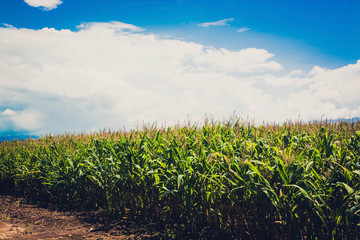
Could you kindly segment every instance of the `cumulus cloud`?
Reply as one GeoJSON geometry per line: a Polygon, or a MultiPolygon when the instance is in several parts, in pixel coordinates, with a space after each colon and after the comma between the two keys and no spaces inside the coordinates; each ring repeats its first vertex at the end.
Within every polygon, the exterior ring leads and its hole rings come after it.
{"type": "Polygon", "coordinates": [[[41,122],[39,118],[39,113],[31,109],[27,109],[19,111],[15,111],[11,109],[7,109],[0,113],[0,118],[1,122],[0,127],[0,132],[17,131],[34,131],[39,130],[40,125],[41,127],[41,122]]]}
{"type": "Polygon", "coordinates": [[[58,5],[62,4],[62,1],[60,0],[24,0],[27,4],[33,7],[39,7],[44,10],[47,11],[57,8],[58,5]]]}
{"type": "Polygon", "coordinates": [[[247,27],[241,27],[241,28],[237,30],[237,32],[242,33],[243,32],[245,32],[251,29],[247,27]]]}
{"type": "Polygon", "coordinates": [[[199,23],[198,26],[202,27],[217,26],[224,26],[228,25],[228,22],[234,21],[234,18],[228,18],[226,19],[225,19],[213,22],[209,22],[199,23]]]}
{"type": "Polygon", "coordinates": [[[140,28],[133,25],[117,22],[108,23],[83,23],[77,32],[47,28],[39,30],[8,28],[0,28],[0,132],[11,131],[26,131],[35,134],[57,133],[110,128],[118,129],[123,127],[132,128],[145,122],[172,123],[190,118],[200,122],[206,113],[220,119],[234,112],[241,117],[249,117],[259,121],[284,121],[288,119],[295,119],[300,115],[303,120],[317,119],[324,115],[330,118],[336,118],[360,115],[360,97],[355,90],[360,89],[360,62],[337,69],[324,69],[316,66],[309,72],[298,70],[289,73],[281,74],[285,70],[280,63],[274,60],[274,54],[264,49],[250,48],[237,51],[207,47],[197,43],[168,39],[151,34],[143,34],[140,28]]]}

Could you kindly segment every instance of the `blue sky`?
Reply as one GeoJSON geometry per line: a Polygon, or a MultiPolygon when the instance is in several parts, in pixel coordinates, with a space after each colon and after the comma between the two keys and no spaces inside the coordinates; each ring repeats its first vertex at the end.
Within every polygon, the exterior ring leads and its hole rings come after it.
{"type": "Polygon", "coordinates": [[[126,1],[112,0],[103,1],[89,0],[64,1],[57,8],[50,11],[40,11],[21,0],[1,0],[0,5],[0,22],[10,24],[18,28],[40,29],[46,27],[52,27],[56,29],[67,29],[76,30],[76,26],[83,22],[102,22],[117,21],[129,23],[144,28],[149,32],[161,34],[168,34],[175,37],[217,47],[223,47],[235,50],[250,47],[264,48],[273,51],[277,51],[277,55],[286,58],[292,54],[303,55],[294,63],[307,65],[316,64],[322,66],[338,67],[344,64],[356,62],[360,57],[360,0],[330,0],[308,1],[301,0],[281,1],[271,1],[249,0],[245,1],[231,0],[224,1],[214,0],[203,0],[193,1],[179,0],[167,1],[161,0],[155,1],[141,0],[126,1]],[[197,24],[203,22],[210,22],[230,18],[234,18],[223,28],[208,28],[198,29],[197,24]],[[242,35],[235,31],[243,26],[251,29],[242,35]]]}
{"type": "Polygon", "coordinates": [[[108,127],[118,129],[123,127],[132,128],[144,122],[172,123],[190,117],[198,121],[206,114],[221,118],[235,111],[240,117],[272,122],[298,118],[309,120],[319,119],[323,116],[330,118],[343,118],[359,116],[360,99],[355,91],[359,89],[360,29],[360,0],[288,1],[238,1],[233,0],[223,1],[193,1],[181,0],[173,1],[57,0],[1,0],[0,5],[0,73],[0,134],[16,134],[43,135],[48,133],[77,132],[103,129],[108,127]]]}

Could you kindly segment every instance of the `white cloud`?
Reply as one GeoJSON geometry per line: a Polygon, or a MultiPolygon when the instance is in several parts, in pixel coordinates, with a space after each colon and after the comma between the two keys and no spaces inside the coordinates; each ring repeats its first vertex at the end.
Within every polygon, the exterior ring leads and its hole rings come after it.
{"type": "Polygon", "coordinates": [[[264,80],[264,83],[270,86],[277,87],[290,87],[294,88],[309,85],[314,79],[305,74],[302,70],[296,70],[282,76],[276,76],[269,74],[260,77],[264,80]]]}
{"type": "Polygon", "coordinates": [[[282,101],[282,109],[287,113],[295,117],[296,111],[303,118],[307,120],[318,118],[322,115],[331,119],[355,117],[360,115],[360,95],[357,93],[360,88],[360,60],[354,64],[350,64],[341,68],[330,70],[325,69],[315,66],[307,75],[300,70],[292,72],[283,77],[268,76],[264,78],[266,84],[277,87],[285,87],[289,88],[287,98],[282,101]]]}
{"type": "Polygon", "coordinates": [[[29,131],[34,130],[38,130],[41,125],[40,114],[35,110],[29,109],[27,109],[18,113],[14,116],[12,117],[13,123],[14,123],[16,127],[15,129],[23,130],[27,130],[29,131]]]}
{"type": "Polygon", "coordinates": [[[234,21],[234,18],[228,18],[226,19],[225,19],[213,22],[209,22],[199,23],[198,26],[202,27],[217,26],[224,26],[228,25],[228,22],[234,21]]]}
{"type": "Polygon", "coordinates": [[[120,32],[118,31],[125,32],[127,31],[132,32],[140,32],[145,30],[141,28],[134,25],[116,21],[112,21],[110,22],[96,22],[82,23],[81,25],[77,26],[78,29],[83,30],[90,30],[103,31],[112,30],[116,32],[120,32]]]}
{"type": "Polygon", "coordinates": [[[268,70],[281,70],[282,66],[278,63],[270,60],[274,55],[270,53],[263,49],[249,48],[243,50],[237,51],[229,51],[223,48],[219,49],[206,49],[205,52],[207,54],[200,54],[193,57],[192,66],[197,67],[199,71],[201,69],[208,71],[211,69],[211,71],[239,72],[262,72],[268,70]]]}
{"type": "Polygon", "coordinates": [[[0,28],[0,105],[3,110],[0,114],[0,132],[6,130],[29,131],[40,134],[79,131],[86,131],[94,129],[133,127],[144,122],[172,123],[186,119],[188,115],[194,120],[201,121],[205,114],[210,114],[219,119],[235,111],[241,118],[249,117],[259,121],[284,121],[288,119],[296,119],[300,115],[303,120],[319,119],[323,115],[334,118],[360,115],[360,97],[357,91],[360,87],[360,62],[337,69],[324,69],[316,66],[309,72],[298,70],[285,74],[281,74],[282,65],[273,59],[275,55],[263,49],[250,48],[237,51],[207,47],[196,43],[169,39],[139,32],[142,29],[130,24],[112,22],[108,23],[84,23],[77,32],[47,28],[39,30],[7,28],[0,28]]]}
{"type": "Polygon", "coordinates": [[[15,27],[9,24],[3,23],[3,24],[6,28],[15,29],[17,29],[15,27]]]}
{"type": "Polygon", "coordinates": [[[40,129],[38,128],[42,125],[39,114],[38,112],[31,109],[28,109],[20,111],[15,111],[11,109],[6,109],[4,112],[0,113],[0,133],[4,131],[35,131],[40,129]]]}
{"type": "Polygon", "coordinates": [[[241,28],[237,30],[237,32],[242,33],[243,32],[245,32],[251,29],[247,27],[241,27],[241,28]]]}
{"type": "Polygon", "coordinates": [[[48,11],[57,8],[58,5],[62,4],[62,1],[60,0],[24,0],[27,4],[33,7],[40,7],[42,9],[48,11]]]}
{"type": "Polygon", "coordinates": [[[1,114],[6,115],[15,115],[16,114],[15,111],[14,111],[10,109],[5,109],[7,110],[3,110],[5,111],[1,114]]]}

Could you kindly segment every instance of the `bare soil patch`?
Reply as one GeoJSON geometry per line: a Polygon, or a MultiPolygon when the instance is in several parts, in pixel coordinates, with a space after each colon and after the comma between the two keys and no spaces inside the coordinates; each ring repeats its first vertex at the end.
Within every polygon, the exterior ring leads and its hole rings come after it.
{"type": "Polygon", "coordinates": [[[90,211],[64,210],[59,207],[50,205],[28,204],[23,199],[10,196],[0,196],[0,239],[9,240],[13,239],[48,240],[63,239],[61,240],[74,239],[107,240],[110,239],[157,239],[158,232],[154,223],[134,221],[126,219],[113,218],[108,216],[101,211],[90,211]]]}

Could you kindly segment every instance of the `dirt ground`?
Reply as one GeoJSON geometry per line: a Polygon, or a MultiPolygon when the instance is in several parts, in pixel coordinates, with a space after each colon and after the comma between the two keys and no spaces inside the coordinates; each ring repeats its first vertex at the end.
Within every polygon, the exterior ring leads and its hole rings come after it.
{"type": "Polygon", "coordinates": [[[31,204],[26,204],[22,199],[9,196],[0,196],[0,240],[4,239],[8,240],[13,239],[48,240],[63,239],[61,240],[74,239],[107,240],[110,239],[157,239],[155,229],[155,225],[150,223],[141,223],[123,219],[113,219],[101,213],[101,211],[65,211],[53,206],[43,206],[31,204]]]}

